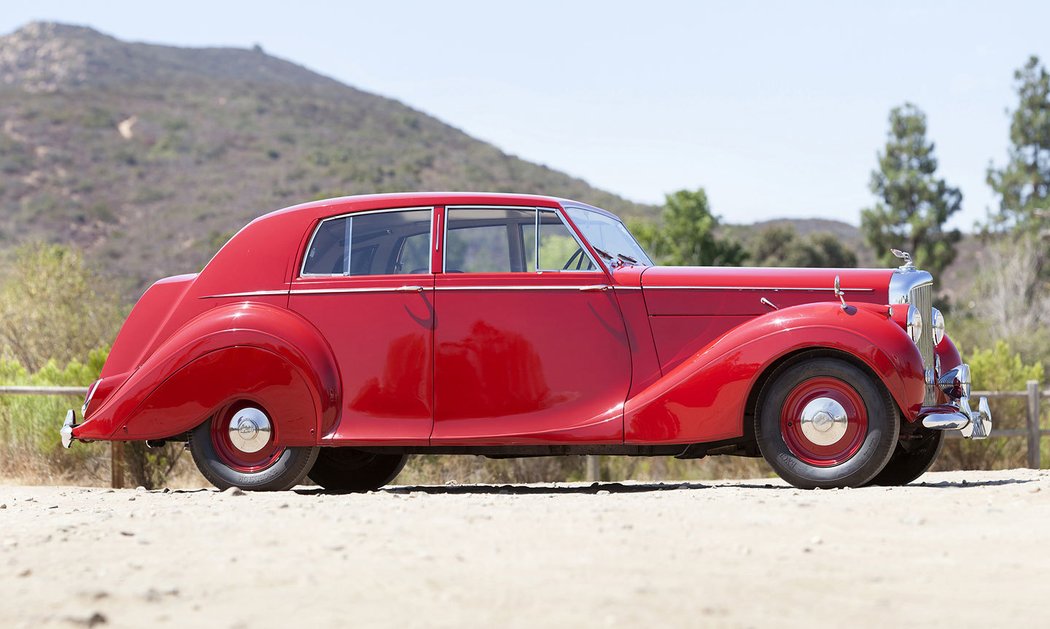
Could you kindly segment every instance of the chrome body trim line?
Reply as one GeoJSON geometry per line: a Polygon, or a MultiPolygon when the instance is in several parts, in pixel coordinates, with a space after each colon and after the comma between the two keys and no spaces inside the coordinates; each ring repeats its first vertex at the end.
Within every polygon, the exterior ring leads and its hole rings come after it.
{"type": "Polygon", "coordinates": [[[577,292],[591,290],[592,286],[558,285],[545,285],[541,286],[443,286],[435,287],[434,290],[439,291],[573,291],[577,292]]]}
{"type": "Polygon", "coordinates": [[[415,285],[405,285],[396,287],[365,287],[298,289],[275,291],[261,291],[215,295],[206,296],[201,298],[233,298],[278,295],[344,294],[345,293],[417,293],[427,291],[485,291],[489,290],[512,291],[561,290],[570,291],[577,291],[619,289],[630,289],[634,287],[621,287],[601,285],[600,289],[594,287],[599,285],[505,285],[479,286],[439,286],[435,287],[415,285]]]}
{"type": "MultiPolygon", "coordinates": [[[[652,289],[667,290],[725,290],[748,291],[828,291],[833,292],[837,290],[833,287],[760,287],[738,286],[693,286],[677,285],[675,286],[644,286],[643,289],[648,290],[652,289]]],[[[873,292],[874,288],[841,288],[840,290],[844,292],[873,292]]]]}
{"type": "Polygon", "coordinates": [[[230,298],[265,296],[288,295],[291,289],[282,289],[280,290],[269,290],[251,291],[235,293],[227,293],[223,294],[207,295],[200,297],[202,299],[230,298]]]}
{"type": "Polygon", "coordinates": [[[433,289],[428,287],[413,285],[405,285],[407,286],[386,287],[334,288],[300,289],[294,289],[290,291],[290,295],[340,294],[355,293],[415,293],[433,289]]]}

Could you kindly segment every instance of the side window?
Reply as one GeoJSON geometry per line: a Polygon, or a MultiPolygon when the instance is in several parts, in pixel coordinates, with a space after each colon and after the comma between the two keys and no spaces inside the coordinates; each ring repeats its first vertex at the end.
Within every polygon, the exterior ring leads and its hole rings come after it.
{"type": "Polygon", "coordinates": [[[533,227],[535,223],[535,210],[489,209],[450,209],[447,213],[447,237],[445,245],[445,273],[500,273],[525,271],[524,250],[522,232],[524,226],[533,227]]]}
{"type": "Polygon", "coordinates": [[[347,218],[325,220],[317,229],[311,241],[304,263],[302,275],[323,275],[348,274],[349,270],[346,247],[349,222],[347,218]]]}
{"type": "Polygon", "coordinates": [[[390,275],[429,272],[429,254],[431,209],[381,212],[327,219],[317,228],[306,255],[302,275],[390,275]]]}

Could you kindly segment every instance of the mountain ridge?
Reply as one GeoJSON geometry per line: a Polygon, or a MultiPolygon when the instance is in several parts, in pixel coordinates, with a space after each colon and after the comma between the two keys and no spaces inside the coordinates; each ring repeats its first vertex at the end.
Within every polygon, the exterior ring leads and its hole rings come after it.
{"type": "Polygon", "coordinates": [[[124,42],[88,27],[34,22],[0,39],[0,248],[7,249],[27,240],[71,242],[85,249],[91,262],[129,279],[128,295],[134,295],[156,277],[199,269],[230,234],[257,215],[305,201],[353,194],[443,189],[546,194],[579,199],[630,217],[653,216],[654,207],[632,202],[551,168],[522,160],[396,100],[368,93],[257,49],[188,48],[124,42]]]}

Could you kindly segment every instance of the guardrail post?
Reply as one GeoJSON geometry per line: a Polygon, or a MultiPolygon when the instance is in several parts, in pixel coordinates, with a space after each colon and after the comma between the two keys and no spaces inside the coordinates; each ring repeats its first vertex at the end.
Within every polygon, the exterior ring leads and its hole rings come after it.
{"type": "Polygon", "coordinates": [[[1040,399],[1039,382],[1035,380],[1028,380],[1027,385],[1027,419],[1027,467],[1031,469],[1039,469],[1041,465],[1040,458],[1040,399]]]}
{"type": "Polygon", "coordinates": [[[110,441],[111,465],[111,487],[120,489],[124,487],[124,441],[110,441]]]}
{"type": "Polygon", "coordinates": [[[601,481],[600,457],[597,455],[588,455],[585,457],[586,463],[586,477],[588,481],[593,482],[601,481]]]}

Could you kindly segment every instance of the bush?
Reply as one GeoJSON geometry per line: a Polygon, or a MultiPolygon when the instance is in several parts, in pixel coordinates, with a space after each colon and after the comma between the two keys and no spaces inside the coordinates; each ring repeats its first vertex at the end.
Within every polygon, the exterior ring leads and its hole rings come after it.
{"type": "MultiPolygon", "coordinates": [[[[39,396],[9,395],[0,397],[0,469],[5,475],[52,480],[81,476],[102,480],[108,473],[108,448],[103,444],[85,444],[84,448],[65,451],[61,448],[58,432],[62,419],[69,408],[78,408],[83,400],[78,396],[39,396]]],[[[74,359],[61,369],[54,360],[49,361],[37,372],[31,373],[13,359],[0,360],[0,385],[54,386],[86,386],[96,378],[108,353],[106,348],[90,351],[86,364],[74,359]]]]}

